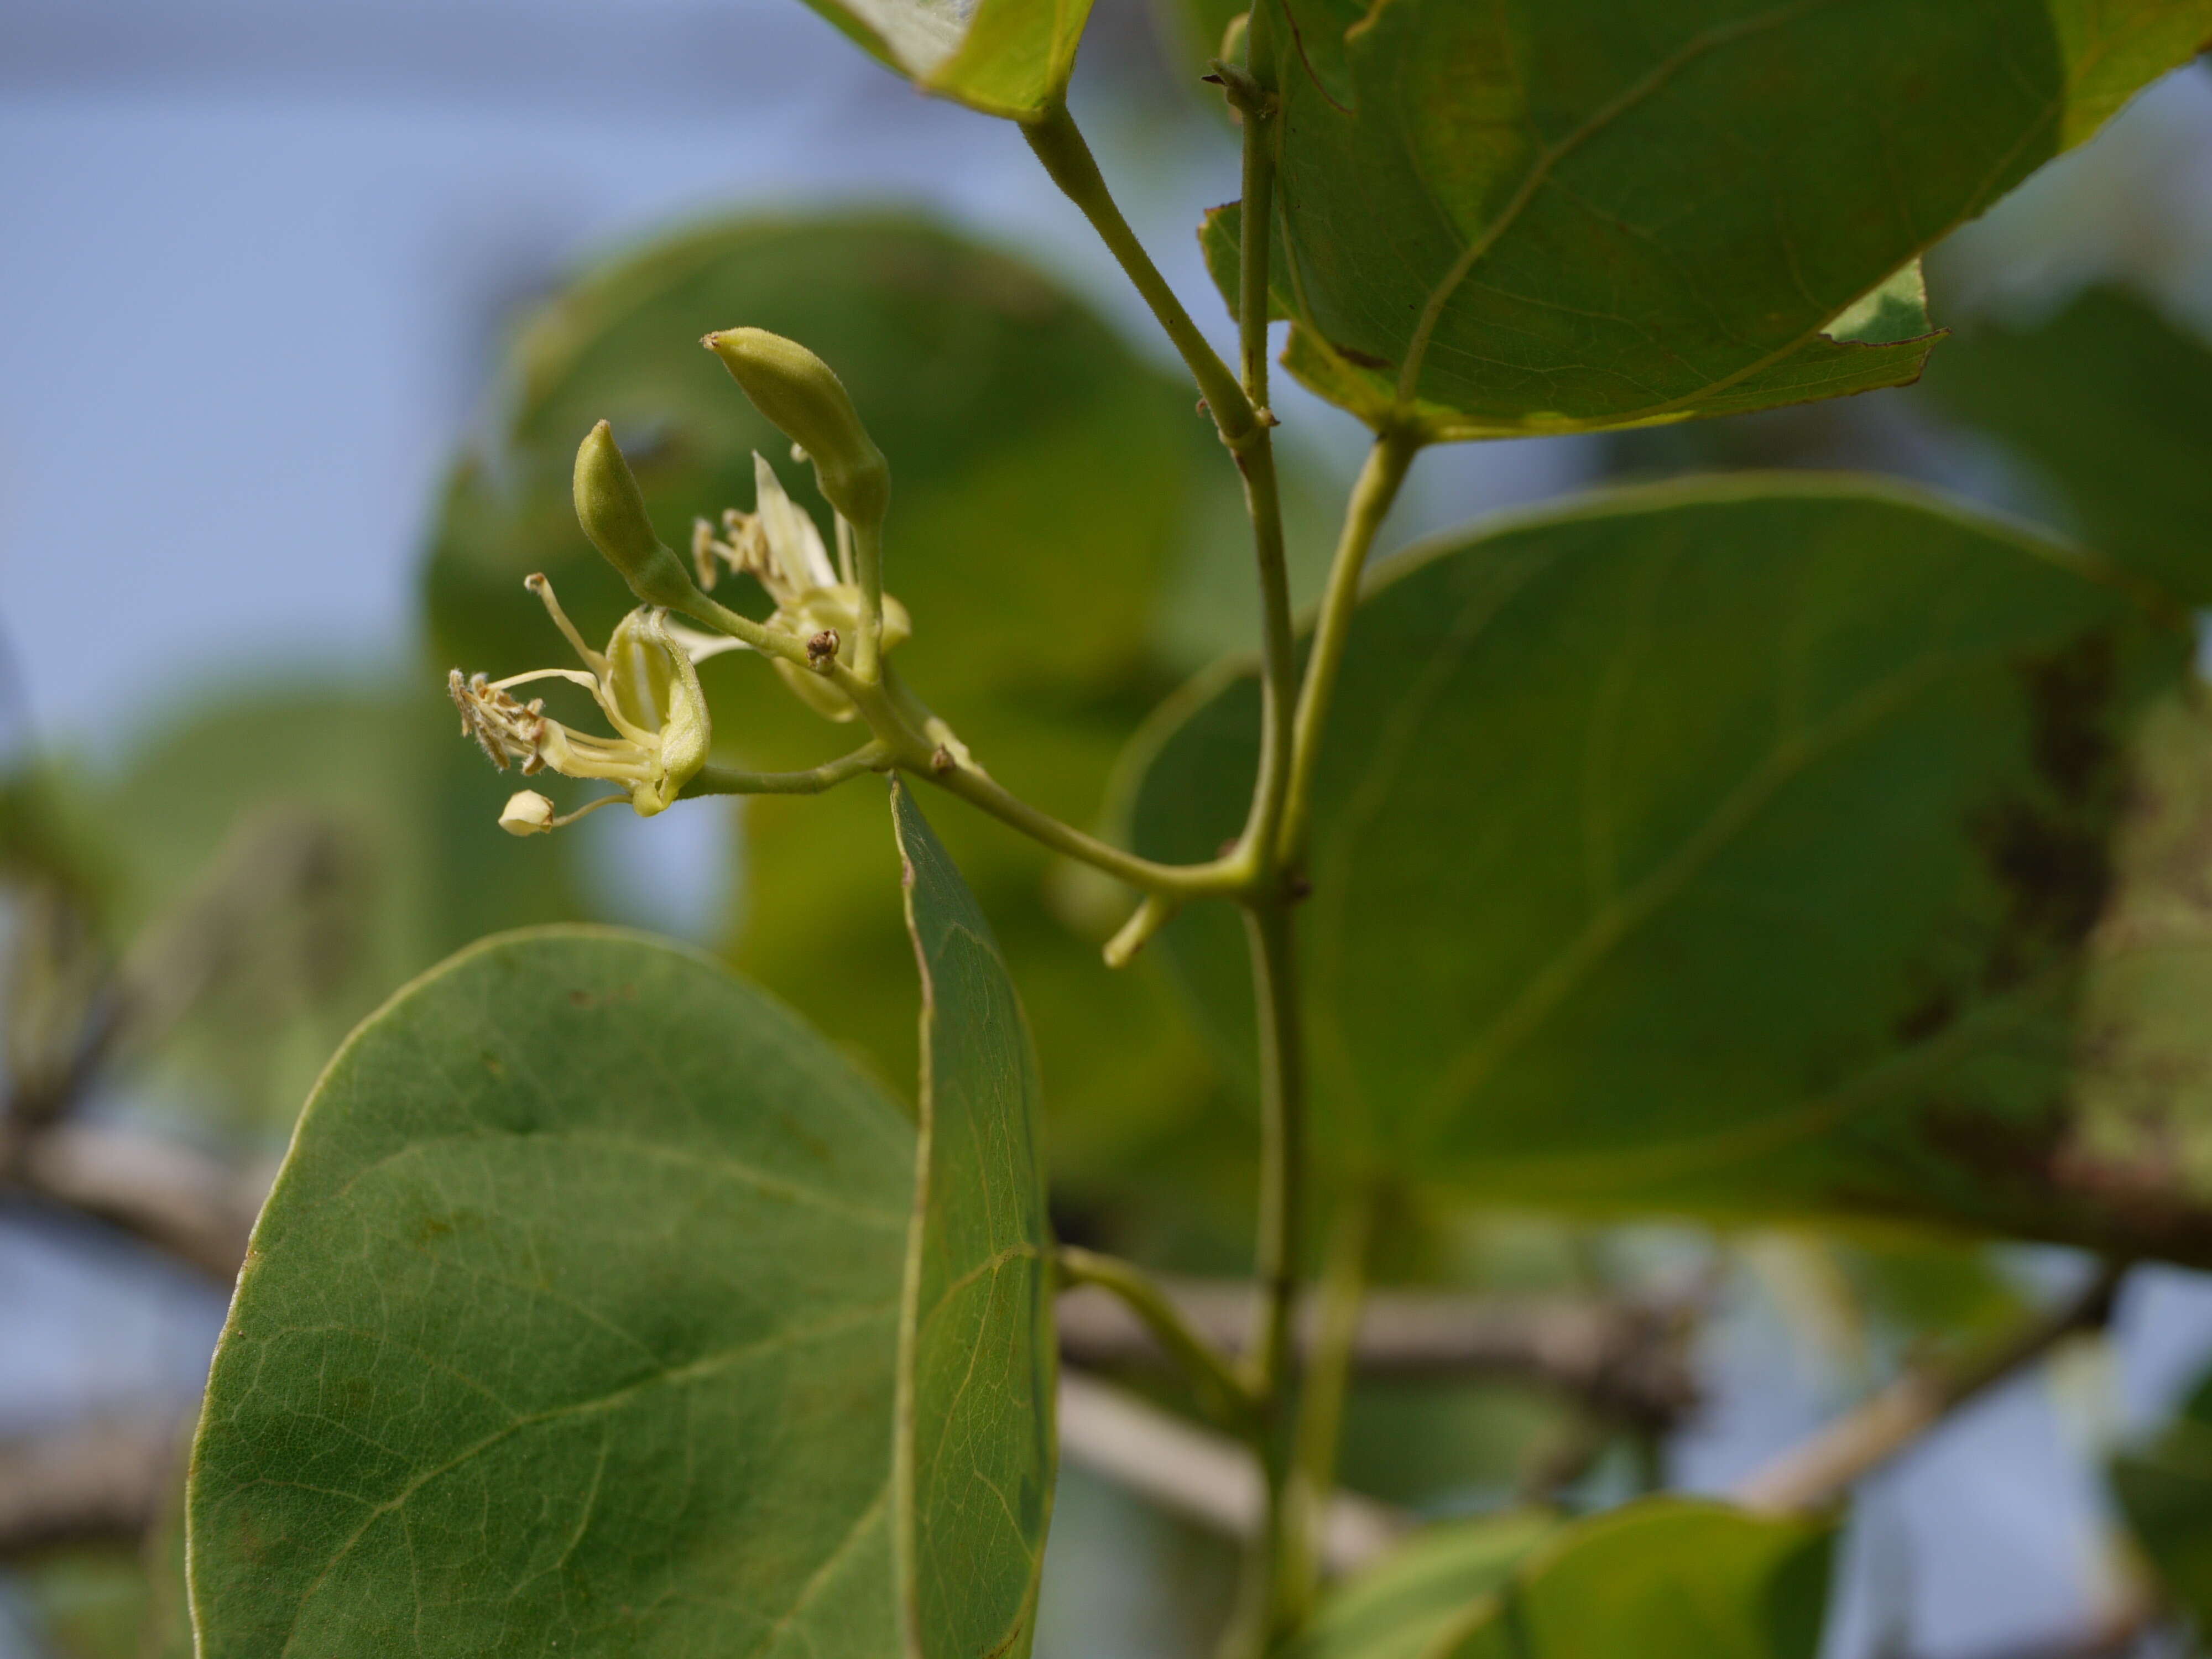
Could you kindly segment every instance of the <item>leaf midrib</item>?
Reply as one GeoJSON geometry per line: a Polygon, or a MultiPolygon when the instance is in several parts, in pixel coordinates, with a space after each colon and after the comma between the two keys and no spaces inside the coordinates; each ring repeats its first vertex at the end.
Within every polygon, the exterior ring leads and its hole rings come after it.
{"type": "Polygon", "coordinates": [[[1594,914],[1577,933],[1525,981],[1522,990],[1454,1060],[1410,1121],[1414,1137],[1423,1139],[1455,1110],[1466,1108],[1499,1068],[1618,947],[1657,915],[1759,815],[1785,786],[1838,747],[1894,716],[1961,663],[1961,658],[1938,651],[1907,665],[1869,685],[1819,724],[1781,738],[1656,870],[1594,914]]]}
{"type": "Polygon", "coordinates": [[[1447,306],[1474,268],[1520,217],[1559,164],[1630,111],[1661,90],[1680,73],[1709,52],[1832,3],[1836,0],[1795,0],[1789,4],[1695,34],[1534,160],[1525,178],[1490,227],[1467,246],[1432,290],[1409,343],[1395,394],[1401,412],[1411,410],[1428,345],[1447,306]]]}

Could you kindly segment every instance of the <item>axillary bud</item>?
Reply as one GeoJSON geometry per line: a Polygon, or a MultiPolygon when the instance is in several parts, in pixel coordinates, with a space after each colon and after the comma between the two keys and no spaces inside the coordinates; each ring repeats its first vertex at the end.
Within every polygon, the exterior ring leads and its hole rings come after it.
{"type": "Polygon", "coordinates": [[[577,452],[573,485],[574,507],[582,528],[602,556],[620,573],[635,594],[647,604],[678,606],[691,598],[695,585],[682,559],[659,540],[652,528],[640,487],[614,440],[609,422],[602,419],[586,437],[577,452]]]}
{"type": "Polygon", "coordinates": [[[887,461],[868,434],[842,382],[820,357],[798,343],[760,329],[746,326],[706,335],[702,343],[714,352],[761,413],[796,443],[813,463],[821,492],[838,513],[857,527],[878,528],[889,505],[890,479],[887,461]]]}

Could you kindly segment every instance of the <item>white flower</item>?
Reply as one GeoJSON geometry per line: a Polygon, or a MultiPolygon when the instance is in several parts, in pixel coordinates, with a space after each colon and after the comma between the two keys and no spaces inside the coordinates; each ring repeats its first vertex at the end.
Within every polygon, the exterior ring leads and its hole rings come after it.
{"type": "MultiPolygon", "coordinates": [[[[769,463],[757,453],[754,458],[757,485],[756,510],[749,514],[732,509],[725,513],[720,538],[705,519],[695,521],[692,553],[700,586],[713,589],[722,567],[755,577],[777,608],[766,624],[805,642],[823,641],[815,653],[847,660],[860,621],[860,590],[853,576],[848,527],[839,520],[839,562],[835,567],[811,516],[790,501],[769,463]]],[[[774,665],[789,687],[816,711],[835,720],[850,720],[856,712],[842,691],[826,678],[788,661],[775,658],[774,665]]],[[[697,661],[722,651],[745,648],[740,642],[671,624],[671,633],[697,661]]],[[[909,614],[896,599],[886,594],[883,602],[881,649],[886,653],[911,635],[909,614]]]]}
{"type": "Polygon", "coordinates": [[[593,801],[576,813],[556,817],[546,798],[526,790],[511,799],[501,817],[501,826],[520,836],[553,829],[611,801],[626,799],[641,817],[665,811],[706,763],[710,739],[709,719],[693,659],[658,607],[640,607],[618,623],[605,653],[589,647],[562,611],[546,578],[535,574],[526,581],[585,665],[585,670],[543,669],[492,681],[481,672],[465,678],[457,668],[449,674],[449,690],[462,715],[464,735],[472,737],[501,770],[515,763],[526,776],[547,769],[573,778],[611,781],[624,792],[593,801]],[[587,689],[617,732],[611,738],[575,730],[546,714],[542,699],[518,700],[512,688],[547,678],[565,679],[587,689]]]}

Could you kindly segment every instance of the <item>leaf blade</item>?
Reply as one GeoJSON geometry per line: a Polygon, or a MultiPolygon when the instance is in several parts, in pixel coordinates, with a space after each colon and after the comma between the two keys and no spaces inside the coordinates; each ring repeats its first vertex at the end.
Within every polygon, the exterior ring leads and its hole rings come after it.
{"type": "MultiPolygon", "coordinates": [[[[2176,1036],[2100,924],[2138,882],[2125,780],[2136,720],[2184,672],[2186,631],[2143,612],[2085,555],[1906,491],[1865,482],[1749,477],[1647,489],[1521,517],[1386,566],[1361,606],[1318,774],[1305,963],[1317,1111],[1345,1156],[1462,1192],[1579,1206],[1745,1216],[1790,1208],[1923,1218],[2041,1237],[2134,1237],[2154,1251],[2203,1252],[2200,1159],[2154,1173],[2101,1147],[2104,1084],[2072,1045],[2116,1000],[2167,1064],[2176,1036]]],[[[1253,764],[1257,701],[1249,676],[1225,671],[1177,702],[1133,757],[1135,845],[1152,857],[1190,858],[1228,832],[1253,764]]],[[[1193,911],[1164,940],[1224,1064],[1248,1067],[1249,1017],[1232,933],[1193,911]]]]}
{"type": "Polygon", "coordinates": [[[1423,1528],[1370,1567],[1334,1589],[1292,1650],[1294,1659],[1424,1659],[1437,1642],[1465,1620],[1468,1607],[1504,1585],[1519,1560],[1560,1528],[1559,1519],[1547,1511],[1510,1512],[1423,1528]]]}
{"type": "Polygon", "coordinates": [[[260,1224],[217,1357],[195,1455],[190,1522],[194,1612],[205,1655],[388,1651],[395,1641],[453,1655],[539,1651],[550,1634],[568,1650],[685,1651],[708,1639],[775,1652],[879,1652],[891,1633],[886,1498],[897,1290],[911,1137],[896,1109],[782,1011],[693,954],[604,930],[550,929],[486,941],[416,981],[361,1029],[325,1073],[260,1224]]]}
{"type": "Polygon", "coordinates": [[[2212,24],[2203,0],[2153,0],[2098,11],[2024,1],[1939,15],[1901,0],[1874,5],[1716,3],[1653,8],[1624,29],[1613,8],[1520,4],[1475,11],[1440,0],[1395,0],[1364,9],[1273,0],[1282,19],[1279,289],[1293,299],[1292,372],[1316,391],[1376,425],[1413,423],[1439,440],[1605,428],[1841,394],[1911,380],[1934,341],[1851,351],[1837,319],[1951,227],[1981,211],[2042,161],[2082,137],[2156,73],[2186,61],[2212,24]]]}
{"type": "Polygon", "coordinates": [[[923,1079],[915,1197],[901,1316],[901,1391],[896,1451],[900,1512],[894,1538],[905,1650],[913,1659],[981,1654],[1025,1659],[1032,1638],[1056,1460],[1054,1400],[1057,1372],[1037,1079],[1019,1003],[988,922],[902,783],[892,785],[892,814],[904,870],[907,917],[923,981],[923,1079]]]}
{"type": "Polygon", "coordinates": [[[1455,1659],[1567,1659],[1571,1656],[1632,1654],[1651,1659],[1813,1659],[1823,1626],[1835,1529],[1828,1522],[1759,1518],[1710,1501],[1657,1497],[1578,1522],[1521,1562],[1507,1588],[1475,1603],[1463,1636],[1437,1651],[1455,1659]]]}

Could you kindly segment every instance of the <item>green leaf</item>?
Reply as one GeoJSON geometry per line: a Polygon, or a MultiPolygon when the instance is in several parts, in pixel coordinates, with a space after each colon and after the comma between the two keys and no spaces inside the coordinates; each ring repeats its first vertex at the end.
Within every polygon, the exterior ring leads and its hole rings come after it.
{"type": "Polygon", "coordinates": [[[1463,1621],[1469,1604],[1500,1589],[1523,1556],[1561,1527],[1558,1516],[1531,1510],[1424,1528],[1370,1567],[1333,1591],[1291,1652],[1291,1659],[1424,1659],[1438,1638],[1463,1621]]]}
{"type": "Polygon", "coordinates": [[[2113,1458],[2111,1472],[2114,1492],[2127,1522],[2168,1594],[2202,1630],[2212,1628],[2212,1379],[2201,1382],[2172,1425],[2148,1443],[2113,1458]]]}
{"type": "Polygon", "coordinates": [[[915,1206],[901,1316],[902,1375],[897,1434],[899,1522],[895,1535],[902,1637],[909,1659],[1026,1658],[1030,1645],[1055,1468],[1054,1291],[1036,1067],[1018,1000],[987,921],[903,785],[893,784],[892,809],[903,865],[907,915],[922,975],[923,1064],[915,1206]]]}
{"type": "MultiPolygon", "coordinates": [[[[1241,203],[1233,202],[1207,210],[1202,218],[1200,234],[1201,252],[1210,275],[1221,293],[1233,320],[1241,320],[1241,293],[1240,282],[1243,214],[1241,203]]],[[[1293,315],[1290,302],[1279,283],[1271,280],[1267,315],[1269,322],[1289,320],[1293,315]]],[[[1283,265],[1279,234],[1270,251],[1270,273],[1279,272],[1283,265]]]]}
{"type": "Polygon", "coordinates": [[[894,1105],[791,1016],[704,959],[637,937],[555,929],[485,942],[416,982],[354,1036],[319,1085],[261,1222],[211,1377],[190,1499],[195,1596],[206,1655],[386,1651],[401,1638],[428,1652],[807,1653],[863,1659],[898,1641],[910,1658],[1028,1652],[1054,1475],[1054,1339],[1035,1067],[1019,1005],[981,912],[902,791],[893,805],[922,994],[925,1063],[919,1141],[894,1105]]]}
{"type": "Polygon", "coordinates": [[[945,95],[985,113],[1018,120],[1036,114],[1060,100],[1066,88],[1090,9],[1088,0],[807,0],[811,7],[873,56],[926,90],[945,95]]]}
{"type": "Polygon", "coordinates": [[[1927,390],[1944,411],[1994,436],[2038,468],[2075,511],[2081,531],[2100,550],[2193,605],[2212,605],[2212,345],[2166,320],[2142,301],[2112,291],[2092,291],[2037,328],[2017,330],[1986,325],[1948,345],[1928,379],[1927,390]]]}
{"type": "Polygon", "coordinates": [[[1522,1560],[1507,1585],[1474,1604],[1459,1640],[1437,1642],[1427,1650],[1441,1659],[1814,1659],[1824,1623],[1835,1533],[1829,1522],[1759,1519],[1716,1503],[1660,1497],[1644,1500],[1577,1523],[1522,1560]]]}
{"type": "Polygon", "coordinates": [[[1870,334],[1856,313],[1930,244],[2100,125],[2136,89],[2192,56],[2212,28],[2212,0],[2011,0],[1933,9],[1917,0],[1776,4],[1771,0],[1676,0],[1624,19],[1611,0],[1471,7],[1455,0],[1273,0],[1281,93],[1278,259],[1270,277],[1296,320],[1285,362],[1310,387],[1376,425],[1413,422],[1437,440],[1594,429],[1734,412],[1902,383],[1915,378],[1935,338],[1909,296],[1892,290],[1870,334]]]}
{"type": "MultiPolygon", "coordinates": [[[[1140,359],[1088,308],[1029,266],[911,216],[878,215],[718,222],[635,250],[580,276],[525,329],[510,380],[515,395],[495,446],[457,471],[426,578],[438,663],[507,673],[557,661],[563,648],[520,582],[544,569],[586,633],[603,635],[634,601],[584,541],[569,501],[575,444],[605,415],[629,451],[662,538],[684,546],[692,519],[752,504],[754,449],[777,465],[794,497],[830,523],[809,477],[697,341],[706,330],[750,322],[805,342],[839,371],[893,469],[885,583],[911,611],[918,629],[895,659],[902,673],[1009,787],[1068,821],[1091,821],[1112,757],[1189,658],[1164,666],[1165,635],[1182,651],[1219,624],[1209,603],[1169,603],[1203,507],[1235,490],[1235,473],[1187,392],[1140,359]]],[[[1159,1136],[1199,1115],[1218,1085],[1154,966],[1117,975],[1098,963],[1096,937],[1070,932],[1042,850],[960,806],[936,825],[994,921],[1021,984],[1053,1096],[1055,1158],[1091,1180],[1127,1180],[1159,1136]]],[[[904,1093],[916,1073],[914,993],[897,891],[850,875],[882,858],[882,805],[871,790],[850,789],[817,799],[745,804],[744,879],[730,957],[904,1093]]],[[[855,733],[799,708],[757,657],[704,665],[721,759],[757,768],[812,765],[852,746],[855,733]]],[[[1238,503],[1226,536],[1234,593],[1249,605],[1249,545],[1238,503]]],[[[452,763],[493,777],[474,750],[447,733],[452,763]]],[[[746,605],[751,585],[729,580],[717,595],[746,605]]]]}
{"type": "MultiPolygon", "coordinates": [[[[2201,1255],[2206,1158],[2160,1165],[2099,1153],[2075,1108],[2111,1084],[2083,1018],[2147,1020],[2160,1005],[2161,957],[2099,930],[2157,875],[2155,799],[2130,801],[2127,744],[2152,698],[2181,681],[2191,643],[2179,619],[2148,614],[2087,556],[1904,489],[1849,480],[1749,477],[1620,492],[1441,542],[1386,565],[1358,611],[1316,776],[1311,900],[1300,916],[1317,1124],[1346,1161],[1488,1198],[1729,1216],[1856,1212],[2201,1255]]],[[[1154,858],[1203,858],[1240,823],[1255,759],[1257,695],[1249,672],[1230,665],[1170,702],[1135,754],[1134,844],[1154,858]]],[[[1249,995],[1234,919],[1194,908],[1163,939],[1225,1064],[1249,1067],[1249,995]]],[[[2206,1139],[2186,1099],[2140,1129],[2206,1139]]],[[[2201,1037],[2176,1020],[2150,1030],[2208,1066],[2201,1037]]]]}
{"type": "Polygon", "coordinates": [[[486,941],[415,982],[356,1032],[323,1078],[259,1224],[211,1375],[190,1496],[191,1571],[204,1659],[263,1655],[694,1654],[879,1656],[893,1641],[890,1525],[893,1362],[914,1136],[898,1110],[787,1013],[704,959],[638,937],[552,929],[486,941]]]}

